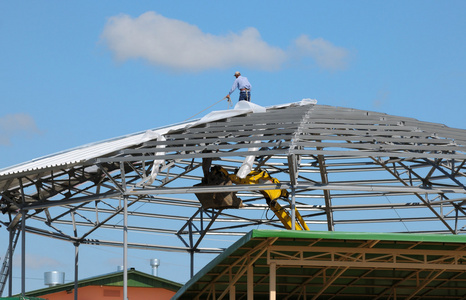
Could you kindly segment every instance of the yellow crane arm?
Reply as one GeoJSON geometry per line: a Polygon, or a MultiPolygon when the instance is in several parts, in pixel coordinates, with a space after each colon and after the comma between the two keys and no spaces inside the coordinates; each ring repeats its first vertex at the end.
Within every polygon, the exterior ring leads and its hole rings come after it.
{"type": "MultiPolygon", "coordinates": [[[[264,196],[270,208],[284,225],[286,229],[292,230],[292,219],[288,211],[287,211],[275,200],[281,197],[288,198],[288,191],[285,189],[277,189],[273,190],[264,190],[260,191],[264,196]]],[[[240,178],[235,175],[228,175],[231,181],[237,184],[252,184],[275,183],[279,183],[279,180],[270,176],[267,171],[252,171],[244,178],[240,178]]],[[[295,214],[296,218],[295,227],[296,230],[309,230],[307,225],[297,209],[295,209],[295,214]]],[[[227,172],[226,170],[223,172],[227,172]]]]}
{"type": "MultiPolygon", "coordinates": [[[[291,230],[292,228],[292,219],[289,213],[276,201],[270,201],[269,206],[270,208],[284,225],[286,229],[291,230]]],[[[296,219],[295,226],[295,230],[310,230],[304,220],[296,208],[295,210],[296,219]]]]}

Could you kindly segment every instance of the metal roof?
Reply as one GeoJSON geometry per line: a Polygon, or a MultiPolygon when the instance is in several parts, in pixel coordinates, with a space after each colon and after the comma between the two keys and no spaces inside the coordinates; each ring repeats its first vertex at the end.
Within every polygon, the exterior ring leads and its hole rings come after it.
{"type": "Polygon", "coordinates": [[[276,289],[276,299],[440,299],[459,299],[466,296],[466,270],[463,265],[466,261],[465,237],[448,235],[416,234],[399,234],[340,232],[323,232],[263,230],[253,230],[242,238],[209,263],[178,291],[173,299],[228,299],[231,291],[236,299],[246,299],[249,295],[256,299],[271,299],[271,285],[276,289]]]}
{"type": "Polygon", "coordinates": [[[42,157],[10,167],[5,168],[0,170],[0,178],[9,175],[31,172],[36,172],[43,169],[64,168],[68,168],[88,161],[97,157],[108,155],[122,149],[133,147],[154,138],[158,134],[163,134],[170,130],[185,126],[190,123],[184,123],[182,124],[165,127],[127,135],[85,145],[42,157]]]}
{"type": "Polygon", "coordinates": [[[143,140],[144,132],[83,147],[2,170],[0,174],[0,224],[14,230],[23,217],[29,232],[78,244],[122,246],[122,241],[111,239],[105,240],[95,236],[95,231],[111,232],[124,230],[120,220],[124,210],[122,200],[128,200],[129,232],[133,234],[140,232],[158,234],[168,238],[159,243],[148,242],[145,238],[132,238],[128,247],[192,253],[220,253],[235,240],[255,228],[281,229],[284,225],[270,214],[261,190],[287,189],[291,197],[278,199],[284,209],[293,215],[293,206],[298,209],[311,230],[334,231],[362,231],[465,234],[466,227],[466,130],[383,113],[346,108],[318,105],[313,100],[265,108],[249,103],[231,110],[214,112],[201,119],[150,131],[143,140]],[[223,186],[201,186],[205,167],[209,164],[221,166],[231,174],[251,170],[265,170],[280,183],[238,184],[223,186]],[[243,200],[241,208],[225,207],[221,208],[203,207],[195,195],[230,192],[243,200]],[[204,237],[209,236],[225,236],[229,241],[217,244],[204,237]]]}
{"type": "Polygon", "coordinates": [[[38,170],[58,168],[68,168],[80,164],[85,164],[95,158],[111,155],[117,151],[137,146],[151,140],[156,140],[158,136],[163,135],[170,131],[195,125],[203,124],[203,123],[227,117],[233,117],[237,115],[252,112],[258,108],[252,103],[248,105],[243,105],[227,111],[212,112],[200,120],[197,119],[176,124],[148,130],[102,141],[92,143],[42,157],[10,167],[0,169],[0,178],[13,174],[37,172],[38,170]]]}
{"type": "MultiPolygon", "coordinates": [[[[264,220],[257,216],[245,218],[240,215],[252,210],[263,212],[267,207],[257,192],[278,187],[270,185],[253,186],[237,185],[221,188],[238,194],[243,198],[244,210],[215,211],[203,210],[192,194],[214,192],[218,187],[199,187],[195,185],[201,181],[203,160],[212,159],[212,164],[221,165],[231,173],[243,166],[246,159],[252,159],[252,168],[267,170],[273,176],[280,180],[282,188],[294,189],[298,207],[304,211],[309,223],[324,224],[330,231],[340,224],[376,222],[396,222],[435,221],[442,224],[432,231],[462,232],[465,228],[459,224],[466,217],[462,207],[466,199],[465,192],[466,130],[375,112],[347,108],[326,106],[307,101],[258,110],[254,106],[227,111],[214,112],[202,119],[88,145],[0,171],[0,190],[4,212],[14,212],[21,207],[31,211],[58,206],[78,205],[80,210],[86,210],[87,203],[126,196],[135,202],[150,202],[156,204],[188,207],[193,212],[181,215],[167,215],[153,214],[157,219],[176,218],[183,221],[179,229],[160,227],[160,232],[179,234],[186,229],[186,224],[206,213],[213,222],[214,215],[230,229],[236,222],[246,227],[264,224],[281,227],[276,221],[264,220]],[[362,219],[346,212],[359,210],[392,211],[384,218],[362,219]],[[418,210],[422,215],[395,215],[408,208],[418,210]]],[[[54,218],[35,214],[30,216],[39,221],[54,218]]],[[[100,223],[83,219],[83,226],[100,223]]],[[[102,212],[107,216],[113,212],[103,208],[102,212]]],[[[60,217],[60,221],[69,224],[70,220],[60,217]]]]}

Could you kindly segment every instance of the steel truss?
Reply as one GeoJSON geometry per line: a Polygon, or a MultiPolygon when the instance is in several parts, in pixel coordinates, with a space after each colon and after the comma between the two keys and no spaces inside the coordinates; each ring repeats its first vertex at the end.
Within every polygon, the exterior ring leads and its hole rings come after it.
{"type": "Polygon", "coordinates": [[[339,238],[322,235],[306,238],[302,235],[288,236],[250,237],[217,258],[215,264],[197,274],[195,283],[190,282],[185,285],[184,290],[176,295],[174,299],[226,299],[230,296],[243,299],[249,298],[260,299],[437,299],[463,299],[466,294],[464,286],[466,253],[464,243],[445,240],[442,242],[422,241],[422,235],[415,235],[419,240],[408,241],[388,239],[381,234],[368,234],[362,239],[342,233],[339,238]]]}
{"type": "Polygon", "coordinates": [[[0,175],[1,208],[3,213],[1,224],[12,230],[24,221],[27,232],[80,244],[122,246],[122,241],[96,239],[93,235],[96,230],[123,231],[121,220],[124,209],[124,198],[128,201],[128,231],[154,233],[176,238],[157,243],[149,240],[127,243],[128,247],[193,253],[221,253],[229,243],[221,245],[206,242],[206,236],[232,236],[231,242],[252,228],[283,228],[282,224],[272,216],[259,190],[287,188],[293,197],[281,204],[287,209],[297,208],[312,230],[343,230],[362,231],[375,230],[381,232],[423,232],[460,234],[466,231],[466,178],[466,130],[379,113],[330,106],[293,104],[268,109],[263,113],[246,113],[213,121],[189,124],[182,128],[166,130],[161,137],[102,155],[97,154],[90,159],[0,175]],[[207,164],[220,165],[233,174],[248,158],[253,160],[253,168],[265,170],[279,180],[280,184],[214,186],[195,186],[203,179],[203,167],[207,164]],[[236,192],[243,202],[241,209],[204,209],[193,194],[221,192],[236,192]]]}

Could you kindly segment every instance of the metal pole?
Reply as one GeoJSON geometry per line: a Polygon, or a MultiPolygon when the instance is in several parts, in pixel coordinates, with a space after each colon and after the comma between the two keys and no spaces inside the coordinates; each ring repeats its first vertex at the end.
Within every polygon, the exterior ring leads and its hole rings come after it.
{"type": "MultiPolygon", "coordinates": [[[[124,195],[123,197],[124,215],[123,238],[123,269],[124,267],[123,274],[123,300],[128,300],[128,263],[127,259],[128,245],[128,196],[124,195]]],[[[126,192],[126,182],[124,164],[123,162],[120,162],[121,186],[121,191],[126,192]]]]}
{"type": "Polygon", "coordinates": [[[20,177],[19,182],[21,191],[22,201],[21,209],[20,211],[22,220],[21,221],[21,233],[22,237],[21,270],[21,294],[24,298],[25,294],[25,288],[26,282],[25,284],[26,272],[26,257],[25,259],[26,251],[26,240],[25,233],[26,235],[25,227],[27,210],[24,210],[25,202],[25,195],[22,180],[20,177]]]}
{"type": "Polygon", "coordinates": [[[189,227],[189,232],[190,250],[190,278],[193,278],[194,274],[194,253],[193,240],[192,223],[190,220],[189,224],[188,229],[189,227]]]}
{"type": "Polygon", "coordinates": [[[193,278],[194,274],[194,252],[191,248],[190,255],[190,278],[193,278]]]}
{"type": "Polygon", "coordinates": [[[292,230],[296,230],[296,214],[295,193],[295,188],[297,184],[297,167],[296,158],[295,154],[292,154],[288,156],[288,162],[290,178],[291,188],[291,223],[292,221],[291,228],[292,230]]]}
{"type": "Polygon", "coordinates": [[[21,226],[22,243],[21,264],[21,294],[24,298],[25,292],[26,264],[26,239],[25,235],[26,231],[25,231],[26,211],[22,209],[21,210],[22,217],[21,226]]]}
{"type": "Polygon", "coordinates": [[[124,234],[124,251],[123,256],[124,280],[124,292],[123,299],[126,300],[128,299],[127,288],[128,290],[128,274],[127,270],[128,266],[127,265],[127,259],[128,241],[127,237],[128,233],[128,224],[127,203],[128,199],[127,196],[124,196],[124,230],[123,228],[124,234]]]}
{"type": "Polygon", "coordinates": [[[74,289],[74,300],[78,300],[78,271],[79,253],[79,243],[75,243],[75,270],[74,289]]]}
{"type": "Polygon", "coordinates": [[[292,230],[296,230],[296,212],[295,195],[295,188],[294,184],[291,188],[291,218],[292,224],[291,228],[292,230]]]}
{"type": "Polygon", "coordinates": [[[8,264],[9,264],[8,268],[9,272],[9,280],[8,278],[9,284],[9,291],[8,296],[11,297],[12,297],[12,281],[13,275],[12,277],[13,268],[12,270],[13,264],[13,244],[14,234],[17,229],[15,226],[13,229],[10,229],[9,236],[10,239],[9,244],[9,260],[8,264]]]}

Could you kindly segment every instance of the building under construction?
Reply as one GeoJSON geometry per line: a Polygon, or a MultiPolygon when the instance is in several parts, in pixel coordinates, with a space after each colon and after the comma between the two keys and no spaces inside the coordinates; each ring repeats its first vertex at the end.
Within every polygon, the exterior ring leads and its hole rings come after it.
{"type": "Polygon", "coordinates": [[[371,299],[464,299],[466,295],[466,207],[466,131],[410,118],[348,108],[320,105],[315,100],[305,99],[299,102],[265,108],[242,100],[233,109],[212,112],[202,118],[87,145],[0,170],[1,226],[9,232],[9,242],[3,242],[5,254],[1,270],[0,295],[11,282],[12,257],[15,252],[25,265],[24,250],[14,248],[25,232],[71,242],[77,251],[88,244],[122,247],[126,271],[126,253],[129,248],[184,252],[193,259],[203,253],[219,253],[218,257],[196,274],[191,263],[191,279],[174,297],[179,299],[345,299],[357,297],[371,299]],[[132,232],[151,232],[178,238],[158,243],[127,241],[132,232]],[[103,240],[93,237],[97,230],[122,231],[122,240],[103,240]],[[232,242],[214,246],[205,239],[209,236],[228,236],[232,242]]]}

